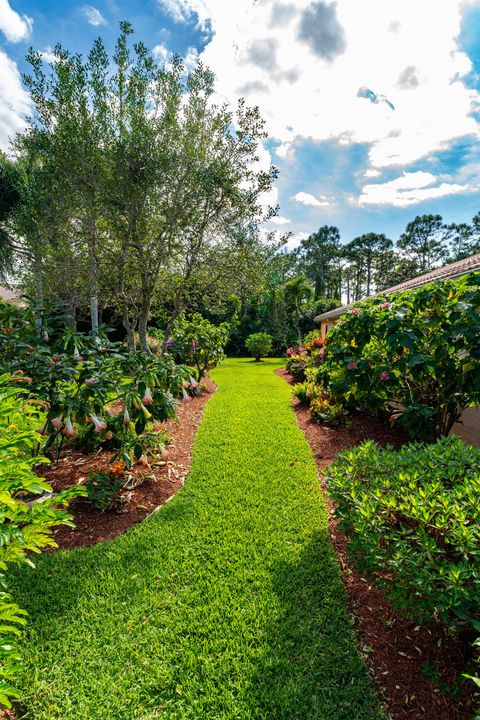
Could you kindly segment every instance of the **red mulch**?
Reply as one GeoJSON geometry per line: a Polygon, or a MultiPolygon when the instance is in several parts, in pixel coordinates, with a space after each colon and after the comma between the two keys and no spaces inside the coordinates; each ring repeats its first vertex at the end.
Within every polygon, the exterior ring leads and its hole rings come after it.
{"type": "MultiPolygon", "coordinates": [[[[469,657],[470,645],[450,637],[441,624],[429,623],[419,626],[399,616],[381,591],[371,586],[368,580],[360,575],[346,559],[346,538],[339,530],[332,505],[322,483],[330,517],[330,534],[338,556],[349,598],[350,608],[354,618],[361,649],[386,706],[386,710],[392,720],[472,720],[479,702],[475,695],[475,686],[468,681],[460,682],[469,657]],[[422,670],[427,666],[433,670],[435,681],[428,680],[422,670]]],[[[340,451],[371,438],[384,447],[388,443],[399,447],[409,439],[397,430],[374,418],[358,414],[353,416],[351,427],[329,427],[318,425],[311,420],[308,409],[294,397],[292,402],[298,423],[313,451],[319,470],[323,470],[340,451]]],[[[282,368],[276,373],[290,383],[297,382],[282,368]]]]}
{"type": "MultiPolygon", "coordinates": [[[[215,386],[209,378],[203,380],[204,390],[202,394],[182,401],[177,413],[178,420],[171,419],[164,424],[165,431],[172,436],[172,442],[163,458],[149,468],[136,465],[130,471],[135,481],[144,476],[142,484],[124,494],[124,501],[118,510],[97,510],[81,499],[73,501],[69,508],[74,518],[75,528],[60,526],[54,530],[54,538],[60,548],[71,548],[90,545],[114,538],[133,525],[141,521],[169,499],[183,484],[190,467],[193,438],[200,422],[205,404],[215,390],[215,386]]],[[[105,470],[114,452],[102,450],[93,455],[87,455],[74,448],[67,448],[62,452],[59,462],[43,466],[39,471],[57,492],[86,478],[89,471],[105,470]]]]}

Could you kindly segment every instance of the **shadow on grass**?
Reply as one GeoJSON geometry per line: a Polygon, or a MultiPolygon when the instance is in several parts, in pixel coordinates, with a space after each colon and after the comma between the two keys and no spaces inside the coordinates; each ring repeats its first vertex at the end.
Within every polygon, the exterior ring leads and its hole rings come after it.
{"type": "Polygon", "coordinates": [[[271,720],[380,720],[385,718],[381,711],[367,671],[360,656],[352,623],[347,607],[346,594],[327,530],[317,534],[303,550],[296,561],[283,563],[272,568],[272,586],[281,604],[281,614],[276,622],[268,628],[269,650],[259,658],[249,691],[252,697],[252,706],[258,709],[253,717],[271,720]]]}

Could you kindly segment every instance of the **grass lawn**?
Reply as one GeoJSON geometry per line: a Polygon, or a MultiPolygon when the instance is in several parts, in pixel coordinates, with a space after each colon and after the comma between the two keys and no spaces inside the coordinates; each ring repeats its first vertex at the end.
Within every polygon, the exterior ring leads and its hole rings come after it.
{"type": "Polygon", "coordinates": [[[291,388],[272,371],[283,362],[270,360],[261,364],[242,359],[227,361],[212,374],[220,389],[208,403],[195,443],[192,469],[185,487],[158,513],[110,543],[39,558],[36,571],[25,568],[16,575],[13,588],[16,599],[31,615],[31,628],[22,646],[27,663],[22,682],[25,700],[18,717],[40,720],[152,720],[156,718],[246,720],[252,718],[274,720],[380,720],[384,718],[359,655],[339,571],[327,530],[327,518],[318,483],[313,455],[296,423],[290,404],[291,388]]]}

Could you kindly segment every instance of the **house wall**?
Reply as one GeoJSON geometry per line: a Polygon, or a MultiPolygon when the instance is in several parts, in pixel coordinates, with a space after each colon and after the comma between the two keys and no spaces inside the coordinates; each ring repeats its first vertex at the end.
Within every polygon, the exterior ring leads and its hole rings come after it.
{"type": "Polygon", "coordinates": [[[332,318],[328,320],[323,320],[322,319],[320,329],[321,327],[321,337],[324,339],[326,335],[333,326],[338,322],[339,318],[332,318]]]}
{"type": "Polygon", "coordinates": [[[467,408],[462,415],[462,422],[455,424],[452,432],[458,435],[468,443],[480,447],[480,407],[473,408],[467,408]]]}

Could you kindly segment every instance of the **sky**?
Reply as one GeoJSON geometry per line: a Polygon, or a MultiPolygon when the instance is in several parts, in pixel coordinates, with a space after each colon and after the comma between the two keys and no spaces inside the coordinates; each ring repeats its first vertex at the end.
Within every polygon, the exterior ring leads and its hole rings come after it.
{"type": "Polygon", "coordinates": [[[290,248],[324,224],[338,226],[344,243],[365,232],[382,232],[395,241],[413,217],[427,213],[441,214],[448,222],[468,222],[480,209],[480,0],[207,0],[95,0],[92,4],[74,0],[0,0],[0,148],[7,151],[10,138],[22,128],[31,109],[20,75],[29,69],[24,59],[30,45],[42,52],[45,62],[55,60],[51,50],[58,41],[71,51],[87,53],[95,37],[102,36],[109,50],[113,48],[122,18],[133,23],[136,38],[144,41],[160,64],[168,62],[173,52],[182,55],[190,68],[200,59],[216,73],[216,97],[234,106],[240,96],[260,108],[269,137],[260,151],[260,166],[276,165],[280,175],[266,201],[281,208],[269,228],[290,233],[290,248]]]}

